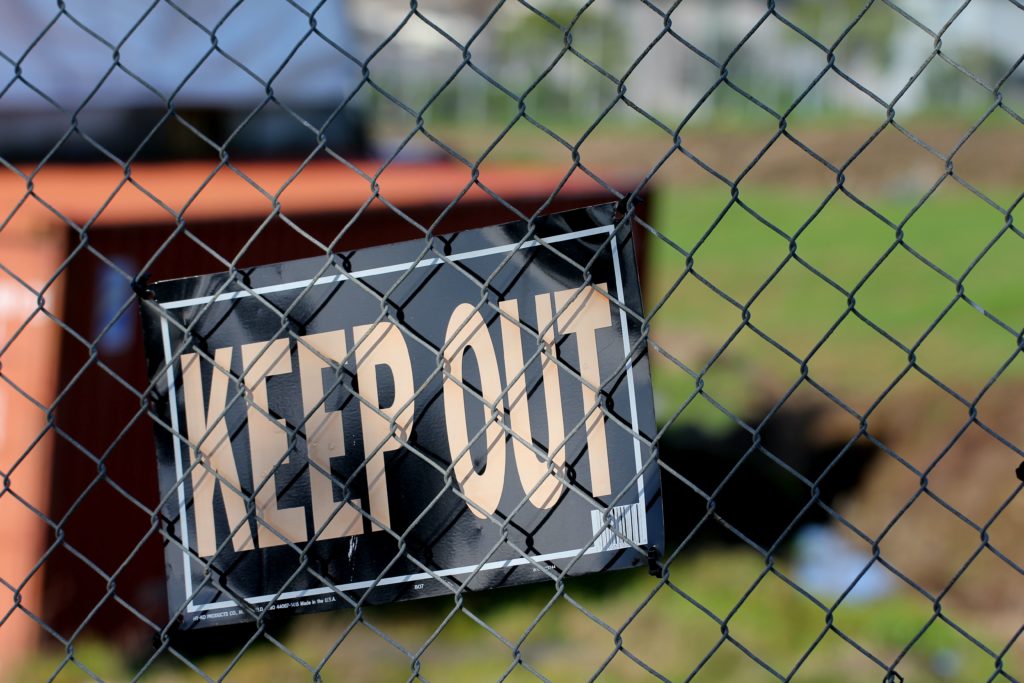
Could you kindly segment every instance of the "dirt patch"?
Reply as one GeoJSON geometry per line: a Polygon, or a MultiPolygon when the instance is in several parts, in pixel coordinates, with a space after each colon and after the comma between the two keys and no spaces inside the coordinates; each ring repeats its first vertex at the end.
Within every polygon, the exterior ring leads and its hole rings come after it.
{"type": "MultiPolygon", "coordinates": [[[[831,188],[838,182],[837,170],[842,169],[842,184],[854,193],[922,192],[936,182],[950,168],[958,177],[985,192],[1018,185],[1024,177],[1024,139],[1017,124],[994,116],[974,130],[974,122],[907,122],[902,131],[891,125],[878,132],[879,123],[832,126],[791,125],[786,129],[789,137],[777,135],[778,128],[745,128],[738,130],[684,129],[680,139],[683,152],[673,150],[672,137],[653,126],[641,129],[601,124],[588,134],[585,127],[561,132],[570,148],[530,125],[517,125],[487,154],[485,162],[531,160],[566,166],[572,162],[572,145],[582,139],[578,149],[582,163],[602,176],[653,172],[655,183],[703,184],[723,179],[748,185],[769,184],[808,189],[831,188]]],[[[476,160],[486,152],[503,126],[443,127],[432,134],[469,160],[476,160]]],[[[410,147],[408,154],[446,154],[441,148],[424,138],[410,147]]]]}
{"type": "Polygon", "coordinates": [[[881,557],[911,582],[917,583],[954,612],[959,608],[980,611],[1014,629],[1020,628],[1024,604],[1024,501],[1016,471],[1023,461],[1019,451],[1024,441],[1024,426],[1018,414],[1023,387],[1019,382],[995,385],[976,406],[977,416],[972,421],[971,408],[953,400],[937,400],[934,390],[907,396],[899,411],[885,412],[869,422],[871,433],[877,435],[881,452],[873,460],[862,482],[839,507],[840,512],[879,543],[881,557]]]}
{"type": "Polygon", "coordinates": [[[904,593],[919,594],[927,612],[938,607],[949,620],[984,618],[1001,643],[988,644],[997,652],[1013,638],[1024,614],[1024,502],[1016,470],[1023,461],[1018,449],[1024,441],[1024,423],[1019,418],[1019,398],[1024,391],[1022,382],[997,384],[972,409],[924,380],[907,374],[905,387],[898,387],[868,415],[864,434],[859,420],[815,391],[800,395],[767,420],[768,407],[747,416],[747,425],[760,425],[756,440],[745,428],[710,435],[692,425],[671,429],[660,442],[669,550],[698,539],[748,543],[786,555],[797,529],[808,523],[828,523],[868,559],[875,551],[904,593]],[[816,500],[830,507],[844,522],[811,501],[816,492],[806,482],[817,482],[816,500]]]}

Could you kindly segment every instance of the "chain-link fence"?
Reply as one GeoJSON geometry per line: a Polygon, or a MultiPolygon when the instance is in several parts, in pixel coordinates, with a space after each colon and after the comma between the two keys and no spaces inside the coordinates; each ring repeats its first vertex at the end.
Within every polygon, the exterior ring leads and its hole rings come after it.
{"type": "Polygon", "coordinates": [[[686,2],[540,1],[16,2],[0,24],[0,516],[0,676],[13,680],[256,679],[445,680],[1014,681],[1024,678],[1024,474],[1021,421],[1024,235],[1014,221],[1022,195],[1023,6],[1015,0],[686,2]]]}

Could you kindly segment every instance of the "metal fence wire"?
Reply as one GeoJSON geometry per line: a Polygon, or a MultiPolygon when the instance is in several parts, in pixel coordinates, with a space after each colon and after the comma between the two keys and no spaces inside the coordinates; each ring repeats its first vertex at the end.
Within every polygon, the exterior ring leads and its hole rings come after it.
{"type": "MultiPolygon", "coordinates": [[[[172,1],[89,3],[16,0],[0,23],[0,202],[0,421],[0,676],[16,680],[200,679],[507,680],[1020,680],[1024,677],[1023,460],[1019,409],[1022,326],[1019,138],[1022,4],[1015,0],[802,2],[525,2],[172,1]],[[319,277],[351,273],[350,247],[411,239],[413,257],[385,288],[347,282],[377,307],[366,336],[383,345],[387,328],[433,354],[432,378],[453,382],[490,409],[508,453],[525,439],[503,419],[511,389],[495,398],[454,371],[444,345],[432,343],[405,308],[432,306],[404,287],[428,261],[464,275],[460,291],[479,313],[521,328],[546,363],[594,394],[591,409],[565,425],[565,444],[611,422],[640,440],[663,489],[665,547],[618,541],[648,558],[643,568],[578,577],[522,546],[508,515],[473,510],[540,580],[525,586],[477,592],[469,586],[493,556],[460,575],[414,560],[444,594],[422,601],[372,605],[371,590],[387,588],[385,565],[363,592],[343,591],[285,530],[239,522],[261,546],[276,537],[297,568],[276,582],[279,597],[297,577],[327,590],[340,609],[282,619],[225,589],[246,622],[185,631],[189,600],[231,575],[231,539],[199,552],[168,515],[168,506],[203,467],[214,499],[258,515],[269,487],[305,455],[306,430],[333,398],[287,423],[257,395],[281,346],[316,355],[327,376],[405,457],[426,460],[461,499],[460,460],[423,452],[391,398],[367,395],[375,370],[358,347],[328,358],[298,324],[302,305],[284,309],[254,283],[252,266],[313,255],[319,277]],[[574,261],[539,232],[540,217],[580,203],[617,205],[609,241],[634,235],[643,285],[644,311],[611,295],[611,314],[638,330],[628,357],[598,385],[536,327],[498,307],[492,288],[516,253],[482,273],[444,248],[451,230],[522,220],[514,245],[559,257],[576,285],[556,317],[601,284],[590,260],[574,261]],[[166,367],[184,369],[190,359],[227,378],[225,416],[235,406],[270,421],[285,443],[265,480],[243,484],[214,466],[216,429],[200,436],[165,418],[166,367]],[[246,292],[278,325],[243,371],[199,337],[200,322],[147,302],[154,279],[226,272],[220,291],[246,292]],[[637,430],[608,399],[638,363],[652,366],[657,428],[637,430]],[[184,340],[147,376],[138,318],[141,305],[184,340]],[[191,556],[200,583],[168,611],[163,557],[168,546],[191,556]],[[195,456],[172,489],[158,489],[153,429],[195,456]],[[518,155],[541,158],[510,181],[518,155]]],[[[319,476],[351,500],[384,455],[342,475],[309,459],[307,483],[319,476]]],[[[349,508],[358,524],[383,528],[404,562],[408,539],[372,506],[349,508]]],[[[569,467],[549,471],[572,499],[593,500],[569,467]]],[[[469,430],[462,458],[491,447],[492,427],[469,430]]],[[[607,510],[589,542],[618,528],[607,510]]],[[[294,300],[316,293],[311,279],[294,300]]]]}

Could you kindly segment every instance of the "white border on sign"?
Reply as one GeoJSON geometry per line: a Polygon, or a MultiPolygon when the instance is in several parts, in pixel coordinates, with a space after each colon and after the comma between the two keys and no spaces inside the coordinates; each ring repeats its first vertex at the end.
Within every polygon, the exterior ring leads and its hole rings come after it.
{"type": "MultiPolygon", "coordinates": [[[[268,294],[438,265],[450,261],[454,262],[614,232],[614,225],[607,225],[540,239],[459,253],[442,258],[433,258],[412,262],[261,287],[248,290],[160,303],[160,307],[168,310],[244,298],[257,294],[268,294]]],[[[255,605],[277,600],[289,600],[346,591],[418,581],[482,571],[500,570],[535,562],[563,559],[607,551],[594,543],[584,548],[447,569],[335,585],[254,597],[244,598],[246,603],[255,605]]],[[[193,594],[191,565],[188,552],[189,536],[185,496],[183,451],[180,437],[172,437],[175,460],[175,472],[178,481],[177,494],[182,531],[182,550],[186,595],[193,594]]],[[[180,434],[179,419],[169,329],[166,317],[161,317],[161,330],[166,369],[165,376],[170,404],[171,427],[175,434],[180,434]]],[[[617,240],[612,240],[612,257],[622,333],[624,357],[630,358],[628,331],[618,245],[617,240]]],[[[642,471],[642,461],[633,369],[631,362],[627,367],[627,382],[630,398],[630,418],[633,431],[634,457],[637,475],[642,471]]],[[[195,605],[191,598],[186,608],[188,613],[241,606],[235,599],[195,605]]],[[[646,504],[643,476],[637,479],[638,503],[644,511],[638,545],[647,543],[646,504]]]]}

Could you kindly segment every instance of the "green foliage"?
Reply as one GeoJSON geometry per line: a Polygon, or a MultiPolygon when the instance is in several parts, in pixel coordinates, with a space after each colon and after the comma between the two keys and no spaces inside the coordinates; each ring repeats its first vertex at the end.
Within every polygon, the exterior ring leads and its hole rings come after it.
{"type": "MultiPolygon", "coordinates": [[[[726,681],[748,683],[776,680],[723,635],[723,631],[780,674],[802,682],[858,683],[883,678],[884,667],[854,648],[842,636],[854,639],[873,657],[888,665],[899,659],[898,669],[907,681],[986,680],[995,670],[995,659],[942,622],[933,620],[932,605],[908,588],[874,602],[847,603],[817,605],[767,570],[759,554],[739,549],[717,549],[685,555],[671,566],[669,586],[637,570],[568,582],[564,595],[556,598],[553,586],[502,590],[471,597],[464,612],[456,609],[453,600],[440,598],[413,606],[395,605],[366,611],[367,625],[357,625],[334,650],[335,642],[354,619],[351,611],[300,618],[281,642],[302,661],[295,660],[265,638],[234,662],[232,653],[195,662],[206,676],[242,681],[310,680],[311,671],[322,666],[323,680],[392,681],[410,678],[416,657],[424,680],[471,683],[498,679],[510,672],[510,680],[537,680],[526,667],[553,681],[587,680],[604,666],[600,680],[628,682],[652,680],[650,674],[623,652],[615,654],[617,637],[628,652],[672,680],[726,681]]],[[[121,662],[104,670],[111,680],[128,680],[134,670],[115,648],[94,643],[86,648],[90,663],[104,659],[121,662]]],[[[172,657],[164,657],[143,679],[170,683],[201,679],[172,657]]],[[[19,680],[43,680],[60,662],[59,656],[39,657],[19,680]]],[[[1023,669],[1020,654],[1009,654],[1002,663],[1006,671],[1019,677],[1023,669]]],[[[56,680],[69,682],[90,680],[83,671],[69,666],[56,680]]],[[[958,624],[975,635],[989,632],[982,618],[958,624]]],[[[784,577],[789,568],[781,562],[777,568],[784,577]]]]}
{"type": "MultiPolygon", "coordinates": [[[[851,53],[872,59],[880,66],[886,65],[891,58],[894,48],[893,40],[899,17],[877,0],[831,0],[827,3],[814,0],[784,0],[777,3],[778,12],[828,47],[841,38],[841,45],[851,53]]],[[[806,39],[793,33],[793,41],[806,39]]]]}

